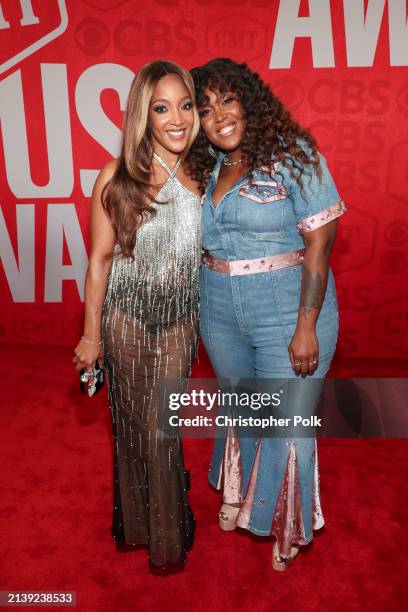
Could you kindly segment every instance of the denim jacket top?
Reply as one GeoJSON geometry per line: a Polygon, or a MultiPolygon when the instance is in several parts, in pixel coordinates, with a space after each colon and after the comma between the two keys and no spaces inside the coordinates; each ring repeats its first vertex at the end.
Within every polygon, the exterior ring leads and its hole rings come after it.
{"type": "Polygon", "coordinates": [[[272,178],[265,167],[254,172],[252,184],[247,177],[241,177],[227,192],[215,207],[211,198],[216,185],[224,154],[219,153],[203,198],[203,248],[213,256],[231,261],[256,258],[290,252],[305,247],[301,235],[325,224],[346,212],[346,207],[340,198],[324,157],[319,153],[322,174],[321,183],[313,166],[308,166],[302,175],[303,190],[288,169],[278,162],[273,165],[272,178]]]}

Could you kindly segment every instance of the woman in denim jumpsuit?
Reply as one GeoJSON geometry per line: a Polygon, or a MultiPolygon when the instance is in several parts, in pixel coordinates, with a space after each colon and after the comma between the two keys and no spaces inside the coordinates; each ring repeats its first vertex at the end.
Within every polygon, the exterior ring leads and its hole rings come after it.
{"type": "MultiPolygon", "coordinates": [[[[219,381],[259,380],[262,390],[271,389],[275,378],[292,382],[284,387],[281,380],[276,388],[285,387],[284,417],[313,414],[335,350],[338,332],[338,309],[333,272],[326,261],[327,286],[320,303],[313,333],[318,339],[318,350],[312,361],[302,364],[291,346],[299,321],[299,306],[302,302],[302,278],[308,245],[307,235],[332,222],[346,211],[322,154],[317,152],[321,170],[321,179],[314,170],[304,177],[302,188],[284,165],[279,162],[255,169],[250,180],[245,171],[215,199],[214,195],[223,165],[231,166],[243,163],[241,149],[235,145],[245,138],[245,120],[240,125],[239,100],[225,103],[234,87],[221,85],[226,72],[252,74],[247,67],[228,60],[214,60],[204,67],[193,70],[203,134],[208,139],[215,162],[209,175],[203,200],[203,238],[204,258],[200,273],[201,309],[200,320],[201,336],[219,381]],[[232,137],[240,126],[244,134],[232,137]]],[[[246,435],[242,429],[238,438],[231,427],[227,437],[216,439],[208,480],[213,486],[222,490],[224,503],[220,513],[220,526],[227,530],[240,526],[258,535],[275,535],[273,568],[284,570],[297,553],[299,546],[311,542],[313,529],[319,529],[324,523],[320,505],[317,449],[314,435],[296,436],[295,428],[289,428],[285,435],[246,435]]],[[[305,140],[297,137],[297,144],[309,155],[310,148],[305,140]]],[[[333,242],[322,241],[322,249],[329,252],[333,242]]],[[[320,247],[313,246],[316,257],[320,247]]]]}

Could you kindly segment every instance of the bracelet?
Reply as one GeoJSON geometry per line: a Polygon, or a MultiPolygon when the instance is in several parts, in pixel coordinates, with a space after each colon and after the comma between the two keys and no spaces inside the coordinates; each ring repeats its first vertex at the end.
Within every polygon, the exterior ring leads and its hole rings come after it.
{"type": "Polygon", "coordinates": [[[102,340],[99,342],[94,342],[89,340],[83,336],[80,338],[87,343],[93,345],[101,345],[103,344],[103,340],[102,340]]]}

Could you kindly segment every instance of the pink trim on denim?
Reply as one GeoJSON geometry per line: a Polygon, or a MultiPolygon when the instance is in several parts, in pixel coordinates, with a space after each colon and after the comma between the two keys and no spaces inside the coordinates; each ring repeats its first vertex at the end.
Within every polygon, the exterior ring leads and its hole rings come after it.
{"type": "Polygon", "coordinates": [[[297,231],[301,234],[314,230],[326,224],[344,214],[347,210],[343,201],[342,200],[321,211],[297,223],[297,231]]]}
{"type": "Polygon", "coordinates": [[[276,255],[253,259],[232,261],[223,260],[215,257],[204,251],[202,262],[205,266],[213,270],[233,276],[267,272],[292,266],[300,264],[303,262],[304,255],[306,248],[296,250],[286,253],[281,253],[276,255]]]}

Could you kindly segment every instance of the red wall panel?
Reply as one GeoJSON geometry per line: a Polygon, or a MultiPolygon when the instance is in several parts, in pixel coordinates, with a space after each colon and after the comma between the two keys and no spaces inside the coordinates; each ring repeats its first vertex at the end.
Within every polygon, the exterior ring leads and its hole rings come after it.
{"type": "Polygon", "coordinates": [[[0,0],[0,114],[1,120],[0,191],[0,293],[1,297],[0,342],[75,345],[82,326],[82,285],[87,263],[89,194],[96,171],[118,151],[122,116],[130,80],[139,67],[151,59],[168,58],[190,68],[218,56],[228,56],[246,62],[272,86],[300,122],[311,128],[328,162],[349,212],[340,220],[338,238],[332,261],[338,289],[341,325],[337,354],[345,358],[408,359],[408,215],[408,149],[407,8],[405,0],[376,1],[358,0],[225,0],[153,0],[143,3],[132,0],[30,0],[0,0]]]}

